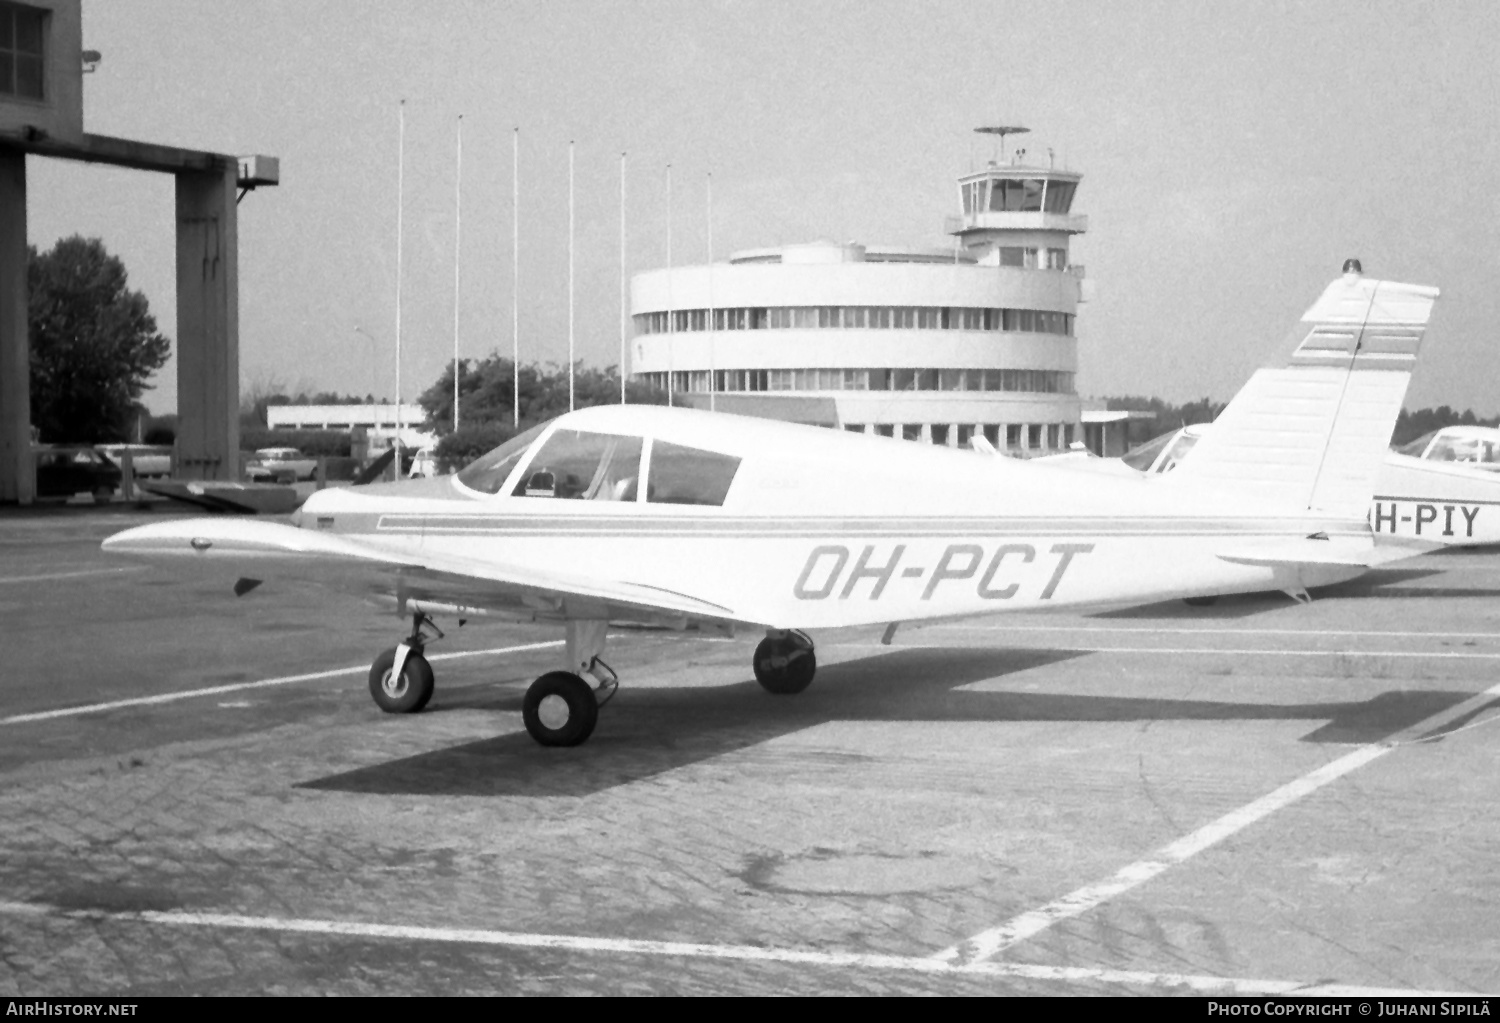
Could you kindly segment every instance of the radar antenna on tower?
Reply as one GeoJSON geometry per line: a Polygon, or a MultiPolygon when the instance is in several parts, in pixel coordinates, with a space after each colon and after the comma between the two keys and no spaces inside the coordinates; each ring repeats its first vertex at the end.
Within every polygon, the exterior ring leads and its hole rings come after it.
{"type": "Polygon", "coordinates": [[[1025,127],[1017,126],[982,126],[974,129],[975,133],[999,136],[999,157],[1003,162],[1004,154],[1004,140],[1006,135],[1028,133],[1030,129],[1025,127]]]}

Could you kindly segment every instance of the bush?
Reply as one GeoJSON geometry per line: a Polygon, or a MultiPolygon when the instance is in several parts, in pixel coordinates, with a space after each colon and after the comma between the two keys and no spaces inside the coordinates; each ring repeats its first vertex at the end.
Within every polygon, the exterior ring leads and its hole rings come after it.
{"type": "MultiPolygon", "coordinates": [[[[454,472],[511,438],[518,432],[510,425],[497,422],[486,422],[470,425],[465,425],[441,438],[435,450],[440,473],[454,472]]],[[[529,428],[530,424],[522,423],[522,430],[529,428]]]]}
{"type": "Polygon", "coordinates": [[[328,456],[338,456],[347,457],[351,455],[352,437],[344,431],[320,430],[289,431],[263,429],[242,429],[240,439],[241,451],[252,451],[272,447],[294,447],[309,457],[328,456]]]}
{"type": "Polygon", "coordinates": [[[145,422],[142,437],[142,444],[168,446],[175,444],[178,421],[178,416],[173,414],[158,416],[150,416],[145,422]]]}

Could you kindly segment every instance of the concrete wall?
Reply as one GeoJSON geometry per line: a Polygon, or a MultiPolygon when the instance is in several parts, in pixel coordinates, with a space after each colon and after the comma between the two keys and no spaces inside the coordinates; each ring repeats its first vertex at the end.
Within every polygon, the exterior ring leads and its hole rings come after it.
{"type": "Polygon", "coordinates": [[[29,355],[26,220],[26,158],[23,153],[0,149],[0,502],[31,503],[36,492],[30,445],[29,355]]]}
{"type": "Polygon", "coordinates": [[[832,264],[721,264],[654,270],[635,275],[631,283],[631,313],[635,314],[672,309],[750,307],[785,307],[831,305],[1021,308],[1075,313],[1079,297],[1079,279],[1066,272],[966,265],[847,262],[832,264]]]}
{"type": "Polygon", "coordinates": [[[24,0],[24,6],[48,11],[44,60],[46,78],[44,87],[45,99],[40,102],[0,94],[0,135],[22,136],[29,129],[42,132],[49,138],[77,144],[83,140],[81,0],[24,0]]]}

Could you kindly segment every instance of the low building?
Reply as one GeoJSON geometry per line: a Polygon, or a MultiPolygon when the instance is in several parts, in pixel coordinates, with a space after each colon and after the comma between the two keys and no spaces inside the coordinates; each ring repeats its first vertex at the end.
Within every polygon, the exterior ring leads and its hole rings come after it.
{"type": "MultiPolygon", "coordinates": [[[[268,427],[273,430],[330,430],[353,433],[363,430],[368,442],[368,452],[375,456],[391,447],[396,434],[397,406],[393,403],[367,404],[295,405],[269,405],[266,410],[268,427]]],[[[403,448],[419,449],[436,443],[437,435],[428,429],[426,410],[419,404],[402,403],[399,408],[401,425],[400,435],[403,448]]]]}

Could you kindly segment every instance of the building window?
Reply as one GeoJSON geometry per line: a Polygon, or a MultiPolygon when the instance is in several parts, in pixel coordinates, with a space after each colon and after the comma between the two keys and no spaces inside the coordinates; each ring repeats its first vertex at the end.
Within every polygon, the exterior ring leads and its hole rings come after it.
{"type": "Polygon", "coordinates": [[[1019,449],[1022,444],[1022,426],[1018,424],[1012,424],[1007,426],[1007,434],[1006,439],[1007,447],[1013,449],[1019,449]]]}
{"type": "Polygon", "coordinates": [[[889,437],[893,437],[893,424],[875,424],[875,433],[880,436],[889,437]]]}
{"type": "Polygon", "coordinates": [[[920,441],[922,438],[922,426],[919,424],[904,424],[902,427],[902,439],[912,441],[920,441]]]}
{"type": "Polygon", "coordinates": [[[1067,214],[1070,210],[1071,204],[1076,187],[1075,183],[1069,182],[1051,181],[1046,192],[1045,212],[1067,214]]]}
{"type": "Polygon", "coordinates": [[[1042,448],[1042,428],[1041,424],[1031,424],[1027,426],[1027,446],[1032,449],[1036,450],[1042,448]]]}
{"type": "MultiPolygon", "coordinates": [[[[1055,311],[962,307],[823,306],[783,308],[721,308],[711,311],[714,330],[813,329],[904,329],[1032,332],[1071,336],[1073,332],[1073,315],[1055,311]]],[[[633,318],[637,336],[706,330],[711,316],[707,309],[685,309],[671,311],[636,314],[633,318]]],[[[1017,266],[1065,269],[1066,249],[1016,249],[1003,251],[1014,253],[1017,266]]]]}
{"type": "MultiPolygon", "coordinates": [[[[869,369],[809,368],[766,370],[727,369],[714,371],[712,388],[718,391],[971,391],[1074,394],[1074,374],[1070,371],[1007,369],[869,369]]],[[[676,391],[706,392],[711,388],[708,370],[673,372],[672,385],[676,391]]],[[[665,386],[665,374],[642,374],[641,378],[654,386],[665,386]]]]}
{"type": "Polygon", "coordinates": [[[7,3],[0,3],[0,94],[41,101],[45,98],[44,48],[46,11],[7,3]]]}
{"type": "Polygon", "coordinates": [[[971,443],[974,431],[974,426],[969,424],[960,424],[957,428],[957,446],[960,448],[968,448],[971,443]]]}
{"type": "Polygon", "coordinates": [[[947,446],[950,429],[950,424],[931,424],[930,428],[931,440],[934,445],[947,446]]]}
{"type": "Polygon", "coordinates": [[[983,435],[992,447],[998,448],[1000,443],[1000,434],[1001,426],[998,424],[987,424],[983,426],[983,435]]]}

